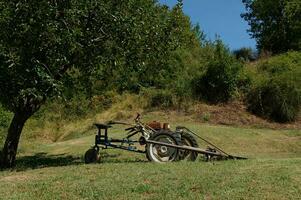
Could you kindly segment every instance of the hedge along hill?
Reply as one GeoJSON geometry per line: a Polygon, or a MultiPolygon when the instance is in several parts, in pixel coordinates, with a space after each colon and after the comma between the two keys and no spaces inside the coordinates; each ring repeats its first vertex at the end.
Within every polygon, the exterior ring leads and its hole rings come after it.
{"type": "Polygon", "coordinates": [[[270,58],[270,59],[259,62],[256,66],[256,72],[253,78],[253,83],[247,95],[247,101],[248,109],[255,114],[259,115],[277,122],[287,122],[294,121],[297,119],[300,112],[301,100],[301,52],[289,52],[284,54],[270,58]]]}

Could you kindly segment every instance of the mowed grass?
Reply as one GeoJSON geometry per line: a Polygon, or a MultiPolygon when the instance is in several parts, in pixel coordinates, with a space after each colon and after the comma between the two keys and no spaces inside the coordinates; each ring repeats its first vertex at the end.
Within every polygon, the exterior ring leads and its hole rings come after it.
{"type": "Polygon", "coordinates": [[[107,163],[87,165],[82,164],[62,167],[52,167],[22,172],[6,172],[2,175],[0,183],[1,199],[301,199],[300,192],[301,192],[300,183],[300,172],[301,159],[281,159],[273,160],[265,159],[263,160],[233,161],[227,161],[212,163],[205,163],[201,162],[189,163],[181,162],[161,165],[152,163],[134,162],[107,163]]]}
{"type": "MultiPolygon", "coordinates": [[[[94,138],[93,134],[95,130],[91,130],[85,136],[72,139],[54,143],[41,143],[37,141],[22,140],[16,170],[0,172],[0,199],[301,199],[301,130],[278,130],[216,126],[197,123],[190,119],[167,116],[156,116],[150,115],[145,117],[146,122],[153,119],[170,121],[174,127],[178,125],[184,125],[206,138],[220,146],[229,153],[248,157],[248,160],[203,162],[201,157],[195,162],[180,162],[161,164],[147,162],[145,155],[113,149],[101,151],[101,163],[87,165],[83,163],[83,154],[93,143],[94,138]]],[[[124,127],[112,128],[112,137],[123,137],[122,131],[124,127]]],[[[199,141],[201,147],[206,148],[203,142],[199,141]]]]}

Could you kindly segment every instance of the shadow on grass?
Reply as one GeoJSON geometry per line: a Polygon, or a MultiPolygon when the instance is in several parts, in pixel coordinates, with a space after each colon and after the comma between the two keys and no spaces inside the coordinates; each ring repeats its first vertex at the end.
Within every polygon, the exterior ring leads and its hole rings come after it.
{"type": "Polygon", "coordinates": [[[144,163],[149,162],[149,161],[137,158],[133,159],[129,158],[128,159],[124,158],[122,159],[112,159],[108,160],[102,159],[98,162],[99,164],[114,163],[144,163]]]}
{"type": "MultiPolygon", "coordinates": [[[[30,156],[25,156],[17,158],[16,162],[16,166],[13,170],[20,171],[25,171],[31,169],[36,169],[50,167],[59,167],[63,166],[80,165],[84,164],[84,161],[82,157],[63,154],[54,155],[50,155],[44,152],[40,152],[30,156]]],[[[113,163],[141,163],[146,162],[148,161],[142,159],[129,157],[127,158],[117,158],[122,154],[115,154],[101,153],[100,155],[101,159],[98,163],[98,164],[113,163]]]]}
{"type": "Polygon", "coordinates": [[[106,152],[102,152],[104,153],[100,153],[100,159],[98,163],[100,164],[111,163],[141,163],[148,162],[147,160],[138,158],[134,156],[128,155],[130,156],[125,157],[120,153],[111,154],[106,152]]]}
{"type": "Polygon", "coordinates": [[[63,166],[76,165],[83,164],[82,158],[80,157],[76,157],[69,155],[64,154],[52,155],[42,152],[43,153],[38,153],[31,156],[25,156],[17,158],[15,170],[18,171],[24,171],[30,169],[35,169],[47,167],[54,167],[63,166]]]}

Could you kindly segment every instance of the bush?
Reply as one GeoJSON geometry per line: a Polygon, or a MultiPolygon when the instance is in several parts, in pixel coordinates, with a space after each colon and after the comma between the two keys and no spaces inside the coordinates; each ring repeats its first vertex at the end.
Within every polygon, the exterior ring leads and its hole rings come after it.
{"type": "Polygon", "coordinates": [[[258,68],[258,73],[256,78],[254,78],[254,83],[247,95],[248,109],[255,114],[266,117],[277,122],[287,122],[294,121],[297,117],[300,110],[301,102],[301,53],[292,52],[275,57],[263,62],[259,63],[258,68]]]}
{"type": "Polygon", "coordinates": [[[120,95],[120,94],[115,91],[108,91],[104,92],[102,94],[93,96],[90,103],[90,109],[92,109],[94,111],[100,111],[105,110],[109,108],[115,103],[119,101],[120,95]]]}
{"type": "Polygon", "coordinates": [[[148,99],[148,107],[153,108],[153,107],[166,108],[170,108],[174,106],[175,104],[173,94],[170,90],[164,89],[158,89],[148,88],[144,88],[140,93],[148,99]]]}
{"type": "Polygon", "coordinates": [[[248,66],[246,65],[240,72],[237,81],[237,93],[239,98],[243,100],[248,93],[251,87],[252,87],[254,74],[256,73],[252,67],[253,66],[248,66]]]}
{"type": "Polygon", "coordinates": [[[219,41],[217,42],[214,55],[209,61],[206,67],[206,71],[202,75],[195,78],[192,82],[193,91],[195,96],[199,99],[203,99],[207,101],[212,103],[227,102],[231,97],[233,93],[236,89],[240,70],[242,68],[242,64],[235,59],[231,54],[229,50],[219,41]]]}
{"type": "Polygon", "coordinates": [[[173,101],[173,97],[171,92],[167,90],[158,90],[157,92],[153,93],[150,99],[150,106],[153,107],[158,107],[169,108],[173,106],[174,105],[173,101]]]}

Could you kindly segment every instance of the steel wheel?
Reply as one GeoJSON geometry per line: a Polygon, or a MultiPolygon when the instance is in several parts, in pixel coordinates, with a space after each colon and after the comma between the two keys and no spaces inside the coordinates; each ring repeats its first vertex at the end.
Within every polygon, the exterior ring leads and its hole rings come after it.
{"type": "Polygon", "coordinates": [[[86,164],[93,163],[94,163],[99,160],[98,154],[99,150],[96,148],[92,148],[88,150],[87,150],[84,156],[85,162],[86,164]]]}
{"type": "MultiPolygon", "coordinates": [[[[169,147],[161,145],[153,144],[147,144],[146,148],[147,152],[147,158],[151,161],[157,162],[160,163],[176,161],[178,160],[178,153],[179,153],[178,149],[177,149],[173,147],[169,147]]],[[[150,138],[150,140],[177,145],[178,145],[178,143],[175,137],[172,135],[168,133],[158,133],[156,134],[150,138]]]]}
{"type": "MultiPolygon", "coordinates": [[[[186,133],[184,132],[181,136],[181,141],[182,145],[184,145],[198,148],[198,144],[194,137],[188,133],[186,133]]],[[[185,150],[180,150],[180,154],[181,154],[180,158],[181,160],[194,161],[197,159],[198,153],[196,152],[185,150]]]]}

